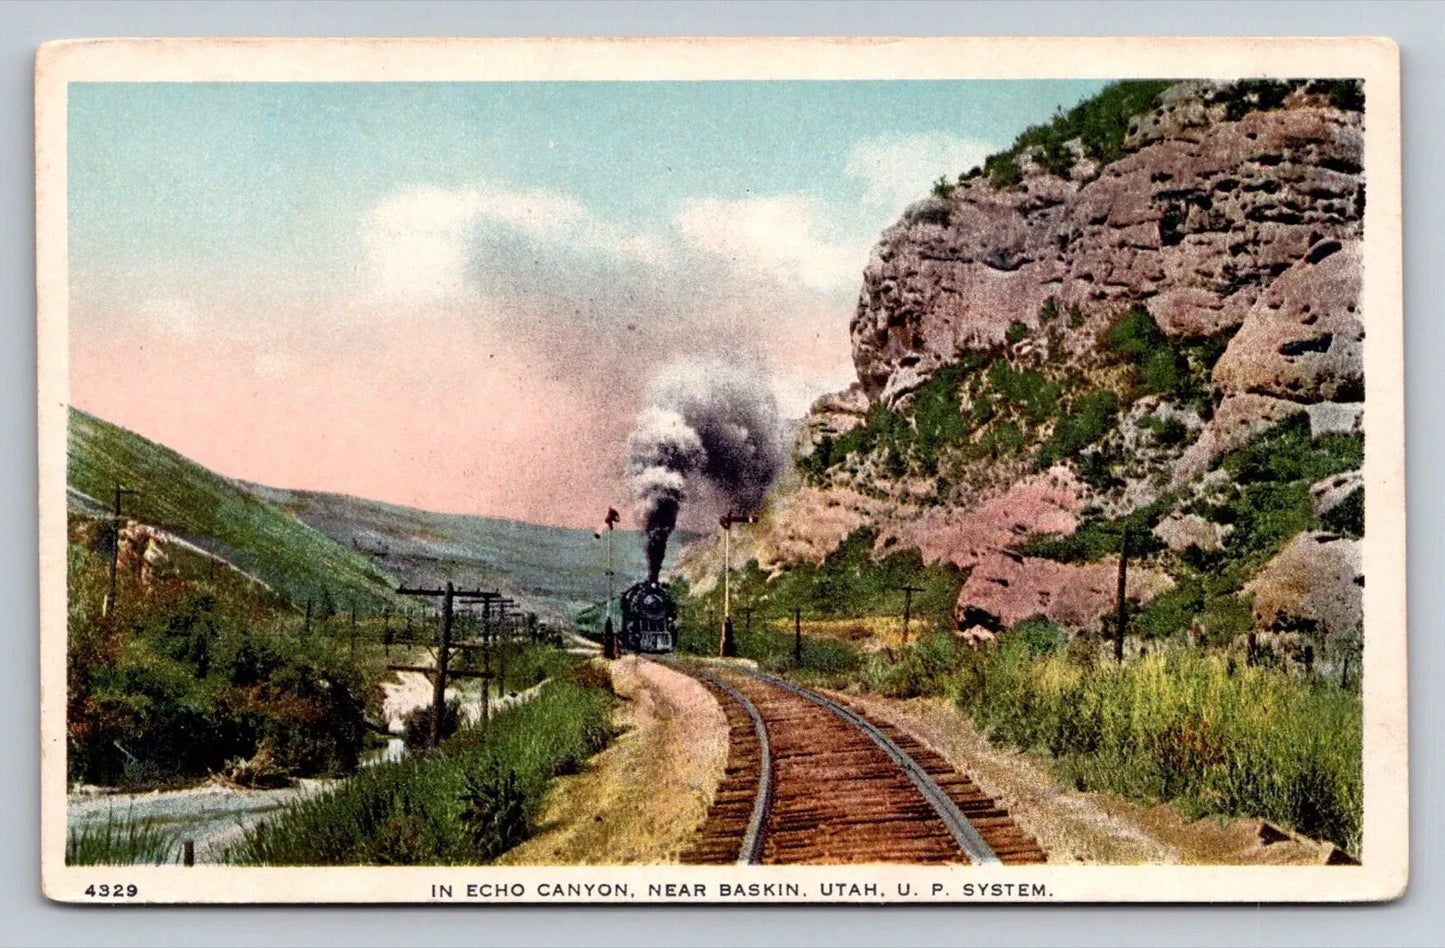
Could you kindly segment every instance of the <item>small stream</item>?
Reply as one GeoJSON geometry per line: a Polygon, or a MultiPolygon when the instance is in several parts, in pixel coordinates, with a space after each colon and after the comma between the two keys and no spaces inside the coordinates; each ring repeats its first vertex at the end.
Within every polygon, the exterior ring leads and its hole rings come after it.
{"type": "MultiPolygon", "coordinates": [[[[190,788],[133,793],[115,792],[102,788],[80,788],[69,793],[67,804],[67,829],[104,824],[108,818],[150,820],[160,827],[174,832],[178,840],[194,840],[196,863],[220,862],[226,848],[242,840],[245,830],[286,805],[342,783],[342,779],[300,779],[292,787],[264,790],[246,789],[218,780],[190,788]]],[[[406,715],[432,702],[432,685],[424,674],[403,671],[397,675],[400,681],[382,683],[386,696],[382,709],[390,734],[384,746],[365,752],[359,766],[366,767],[403,760],[407,753],[401,734],[406,715]]],[[[469,688],[458,692],[448,688],[448,697],[460,697],[466,722],[474,723],[481,718],[481,697],[479,689],[469,688]]],[[[536,696],[541,684],[525,691],[490,700],[488,708],[491,715],[536,696]]]]}
{"type": "Polygon", "coordinates": [[[192,788],[137,793],[90,791],[73,792],[68,796],[67,825],[71,830],[90,825],[104,825],[108,818],[150,820],[159,827],[174,832],[178,840],[195,840],[197,862],[219,862],[224,849],[242,839],[245,829],[281,807],[319,792],[339,782],[331,779],[301,779],[293,787],[265,790],[249,790],[216,781],[192,788]]]}

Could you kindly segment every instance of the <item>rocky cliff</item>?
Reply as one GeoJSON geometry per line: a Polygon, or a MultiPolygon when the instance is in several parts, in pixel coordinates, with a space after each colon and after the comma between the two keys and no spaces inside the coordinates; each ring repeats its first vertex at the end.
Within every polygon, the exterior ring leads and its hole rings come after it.
{"type": "Polygon", "coordinates": [[[1130,533],[1130,595],[1142,633],[1226,636],[1253,631],[1339,633],[1359,622],[1363,381],[1360,245],[1365,198],[1361,95],[1352,82],[1118,85],[1048,126],[1028,130],[1012,149],[935,190],[883,234],[867,267],[851,333],[858,383],[819,401],[804,423],[797,450],[798,481],[777,492],[747,554],[775,573],[800,560],[819,561],[856,529],[875,530],[877,553],[917,547],[926,562],[948,561],[966,570],[955,613],[957,631],[983,635],[1040,614],[1074,629],[1097,628],[1112,609],[1117,555],[1126,527],[1130,533]]]}

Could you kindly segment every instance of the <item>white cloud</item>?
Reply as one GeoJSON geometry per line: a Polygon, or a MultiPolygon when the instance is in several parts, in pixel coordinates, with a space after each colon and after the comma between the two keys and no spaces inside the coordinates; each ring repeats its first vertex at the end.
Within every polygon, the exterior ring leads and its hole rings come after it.
{"type": "Polygon", "coordinates": [[[511,189],[488,184],[465,189],[413,188],[388,196],[364,218],[362,236],[371,267],[372,297],[346,309],[361,320],[392,318],[398,305],[439,318],[459,314],[501,332],[539,359],[565,368],[568,383],[586,390],[602,405],[622,404],[640,379],[622,380],[609,367],[624,362],[642,367],[721,353],[769,366],[773,390],[789,416],[801,415],[818,394],[845,386],[853,376],[847,326],[872,237],[861,237],[843,210],[801,193],[738,199],[699,197],[685,202],[674,216],[643,227],[604,220],[571,196],[555,191],[511,189]]]}
{"type": "Polygon", "coordinates": [[[558,248],[614,255],[639,263],[654,264],[665,261],[669,247],[656,235],[628,229],[596,218],[584,204],[567,194],[543,189],[513,189],[493,182],[470,188],[447,189],[431,186],[412,187],[389,196],[364,217],[360,232],[374,291],[382,297],[420,302],[435,302],[467,295],[473,290],[477,250],[474,238],[484,231],[513,235],[558,248]]]}
{"type": "Polygon", "coordinates": [[[951,180],[976,165],[980,165],[986,156],[999,149],[998,145],[961,138],[942,132],[931,132],[904,136],[883,136],[861,140],[850,149],[844,174],[864,181],[866,187],[865,200],[877,204],[886,204],[890,210],[898,210],[927,194],[933,182],[943,175],[951,180]]]}
{"type": "Polygon", "coordinates": [[[815,291],[831,291],[857,283],[866,257],[866,248],[848,246],[825,239],[820,233],[826,230],[826,216],[816,202],[802,195],[784,195],[735,200],[708,198],[688,201],[674,223],[690,247],[728,259],[741,270],[762,274],[784,283],[794,283],[815,291]]]}
{"type": "Polygon", "coordinates": [[[361,236],[375,291],[382,297],[426,300],[452,296],[465,289],[467,272],[466,235],[480,208],[476,194],[424,187],[409,189],[388,197],[364,219],[361,236]]]}

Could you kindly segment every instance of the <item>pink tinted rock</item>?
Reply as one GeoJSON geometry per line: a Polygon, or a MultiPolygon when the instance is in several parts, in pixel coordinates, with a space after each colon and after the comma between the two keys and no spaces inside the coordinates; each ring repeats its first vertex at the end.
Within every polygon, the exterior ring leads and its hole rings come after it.
{"type": "Polygon", "coordinates": [[[1364,330],[1359,307],[1362,274],[1359,242],[1319,241],[1305,259],[1295,264],[1275,281],[1254,306],[1213,371],[1213,384],[1228,394],[1257,394],[1307,403],[1327,401],[1358,401],[1363,395],[1362,349],[1364,330]]]}
{"type": "Polygon", "coordinates": [[[1295,536],[1244,588],[1254,596],[1254,619],[1257,629],[1282,628],[1292,620],[1305,620],[1316,623],[1322,633],[1341,632],[1362,624],[1363,618],[1362,600],[1363,583],[1361,542],[1325,533],[1307,532],[1295,536]]]}

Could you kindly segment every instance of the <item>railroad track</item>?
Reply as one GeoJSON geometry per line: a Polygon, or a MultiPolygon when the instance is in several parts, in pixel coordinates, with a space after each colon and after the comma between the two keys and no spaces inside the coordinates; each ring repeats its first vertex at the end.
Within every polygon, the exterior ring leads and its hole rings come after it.
{"type": "Polygon", "coordinates": [[[728,721],[730,740],[724,775],[705,820],[682,862],[696,864],[838,864],[842,863],[1007,864],[1043,862],[1047,857],[1035,840],[1016,825],[1008,813],[942,757],[892,725],[869,720],[857,707],[772,676],[735,666],[724,669],[668,661],[667,665],[700,681],[717,699],[728,721]]]}

